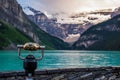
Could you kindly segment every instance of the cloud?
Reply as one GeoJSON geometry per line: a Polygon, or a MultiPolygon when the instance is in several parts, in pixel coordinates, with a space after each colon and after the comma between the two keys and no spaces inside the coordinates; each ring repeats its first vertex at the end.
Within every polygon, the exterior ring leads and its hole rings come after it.
{"type": "Polygon", "coordinates": [[[120,1],[118,0],[18,0],[19,3],[25,6],[26,5],[28,5],[41,11],[46,12],[50,14],[58,13],[62,12],[67,13],[72,13],[76,11],[92,10],[95,9],[110,8],[112,8],[119,7],[120,3],[120,1]]]}

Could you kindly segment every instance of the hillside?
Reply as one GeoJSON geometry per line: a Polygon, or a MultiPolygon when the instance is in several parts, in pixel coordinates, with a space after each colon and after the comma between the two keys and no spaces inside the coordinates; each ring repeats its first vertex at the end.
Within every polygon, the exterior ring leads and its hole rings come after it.
{"type": "Polygon", "coordinates": [[[120,15],[116,16],[109,20],[93,26],[83,33],[77,42],[75,42],[74,46],[73,44],[73,49],[77,49],[90,50],[120,50],[120,15]]]}
{"type": "Polygon", "coordinates": [[[28,42],[33,41],[31,38],[26,35],[22,33],[18,30],[6,24],[5,22],[1,21],[0,22],[0,49],[5,49],[10,48],[8,49],[13,48],[11,49],[15,48],[16,49],[15,45],[20,44],[22,44],[28,42]]]}
{"type": "Polygon", "coordinates": [[[46,45],[46,48],[49,49],[55,49],[62,50],[60,49],[65,50],[70,48],[68,47],[69,45],[60,39],[56,37],[52,36],[39,28],[38,27],[36,24],[30,21],[32,27],[33,26],[34,27],[33,32],[38,36],[40,40],[40,44],[46,45]]]}
{"type": "MultiPolygon", "coordinates": [[[[20,33],[21,35],[24,34],[30,37],[32,40],[33,41],[44,45],[46,46],[46,49],[68,49],[68,44],[63,42],[63,41],[55,37],[51,36],[45,32],[41,30],[41,29],[28,19],[26,14],[23,11],[21,7],[17,2],[16,0],[0,0],[0,17],[1,21],[2,21],[8,24],[9,25],[10,25],[9,27],[13,29],[17,29],[14,31],[18,32],[22,32],[20,33]]],[[[13,45],[14,43],[17,44],[18,44],[26,42],[30,41],[31,41],[29,38],[27,41],[25,39],[25,41],[19,38],[17,38],[21,41],[24,41],[22,42],[17,42],[16,39],[12,41],[13,45]]],[[[1,39],[7,39],[7,38],[9,39],[5,41],[9,42],[8,41],[10,42],[12,40],[8,40],[11,39],[7,37],[9,36],[4,36],[3,37],[4,33],[1,33],[1,37],[2,35],[1,39]]],[[[14,37],[18,36],[19,35],[14,36],[12,33],[12,29],[10,32],[8,30],[10,29],[6,29],[6,31],[7,32],[8,32],[7,34],[13,35],[11,36],[14,37]]],[[[7,45],[3,45],[4,47],[9,46],[8,42],[7,45]]]]}

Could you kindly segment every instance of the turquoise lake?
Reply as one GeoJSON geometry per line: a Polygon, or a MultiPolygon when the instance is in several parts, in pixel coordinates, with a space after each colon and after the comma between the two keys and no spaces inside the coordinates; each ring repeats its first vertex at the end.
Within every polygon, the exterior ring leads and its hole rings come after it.
{"type": "MultiPolygon", "coordinates": [[[[40,61],[38,61],[38,65],[37,70],[43,69],[60,68],[78,68],[95,67],[112,66],[120,66],[120,52],[118,51],[80,51],[64,50],[47,50],[46,49],[44,58],[40,61]]],[[[23,61],[18,58],[18,54],[17,51],[0,51],[0,72],[5,71],[14,71],[18,70],[16,71],[24,70],[23,67],[23,61]]],[[[38,50],[37,52],[33,52],[33,55],[37,57],[41,56],[40,55],[38,50]]],[[[28,55],[29,52],[25,51],[22,51],[22,56],[24,56],[28,55]]]]}

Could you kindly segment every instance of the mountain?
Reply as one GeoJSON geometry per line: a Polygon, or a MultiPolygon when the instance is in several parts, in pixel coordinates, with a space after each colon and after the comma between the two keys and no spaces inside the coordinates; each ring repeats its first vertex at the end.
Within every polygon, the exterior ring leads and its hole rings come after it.
{"type": "Polygon", "coordinates": [[[77,49],[90,50],[120,50],[120,15],[119,15],[117,16],[116,16],[111,19],[104,22],[98,24],[91,27],[86,31],[82,34],[78,41],[75,42],[75,44],[73,44],[73,49],[77,49]]]}
{"type": "Polygon", "coordinates": [[[4,40],[6,41],[7,45],[1,45],[5,47],[9,46],[11,44],[15,44],[15,46],[20,43],[21,44],[32,40],[32,41],[45,45],[47,49],[67,49],[68,44],[63,42],[63,41],[55,37],[54,37],[43,31],[34,23],[30,21],[27,17],[27,15],[23,12],[22,7],[18,4],[16,0],[0,0],[0,19],[2,24],[6,24],[8,26],[2,26],[1,29],[5,27],[8,28],[10,28],[10,30],[8,29],[3,30],[3,31],[0,35],[1,35],[0,39],[3,41],[4,40]],[[6,32],[10,32],[6,34],[10,34],[10,36],[8,35],[9,36],[4,36],[6,32]],[[18,39],[12,40],[10,39],[11,37],[18,38],[18,39]],[[12,34],[13,32],[14,30],[16,34],[17,33],[19,34],[14,35],[12,34]],[[22,37],[18,37],[18,35],[24,36],[22,37]],[[24,42],[23,38],[27,38],[26,39],[24,42]],[[18,40],[20,41],[15,41],[17,40],[20,39],[18,40]],[[11,36],[12,35],[14,36],[11,36]],[[9,45],[8,44],[9,42],[9,45]]]}
{"type": "Polygon", "coordinates": [[[55,18],[49,18],[46,14],[31,7],[27,7],[27,9],[33,12],[35,14],[29,15],[28,14],[29,19],[34,22],[38,25],[40,29],[44,30],[46,32],[51,35],[59,38],[70,44],[72,43],[73,44],[80,36],[78,35],[80,35],[86,30],[93,25],[94,25],[101,22],[106,20],[109,19],[112,11],[112,9],[104,9],[92,11],[87,12],[83,12],[76,14],[71,15],[69,18],[66,18],[66,17],[62,19],[63,18],[58,18],[59,14],[64,14],[62,13],[56,13],[54,17],[57,17],[55,18]]]}
{"type": "Polygon", "coordinates": [[[120,7],[117,8],[112,12],[111,17],[114,17],[120,14],[120,7]]]}
{"type": "Polygon", "coordinates": [[[63,39],[67,37],[67,35],[64,30],[64,28],[60,27],[60,25],[61,24],[57,23],[57,19],[55,18],[48,18],[46,14],[31,7],[27,7],[29,10],[33,12],[33,15],[28,15],[28,18],[35,23],[37,24],[35,25],[38,25],[40,29],[44,30],[44,31],[53,36],[57,37],[61,39],[63,39]]]}

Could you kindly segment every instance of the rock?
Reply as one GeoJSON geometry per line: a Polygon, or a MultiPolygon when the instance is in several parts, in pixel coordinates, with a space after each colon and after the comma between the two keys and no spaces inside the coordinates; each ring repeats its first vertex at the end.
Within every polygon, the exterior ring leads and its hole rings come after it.
{"type": "MultiPolygon", "coordinates": [[[[61,69],[47,70],[37,71],[35,77],[34,75],[33,79],[38,80],[118,80],[120,79],[120,75],[119,73],[120,68],[120,67],[110,67],[112,68],[106,67],[99,67],[97,68],[73,68],[65,69],[61,69]],[[111,69],[111,71],[108,71],[108,69],[111,69]],[[114,70],[118,69],[119,69],[119,70],[116,71],[114,70]],[[49,75],[48,73],[49,71],[49,75]]],[[[0,73],[0,80],[25,80],[26,76],[25,78],[24,74],[25,76],[24,72],[5,72],[7,73],[3,72],[5,73],[0,73]],[[23,75],[20,75],[21,74],[23,75]]]]}

